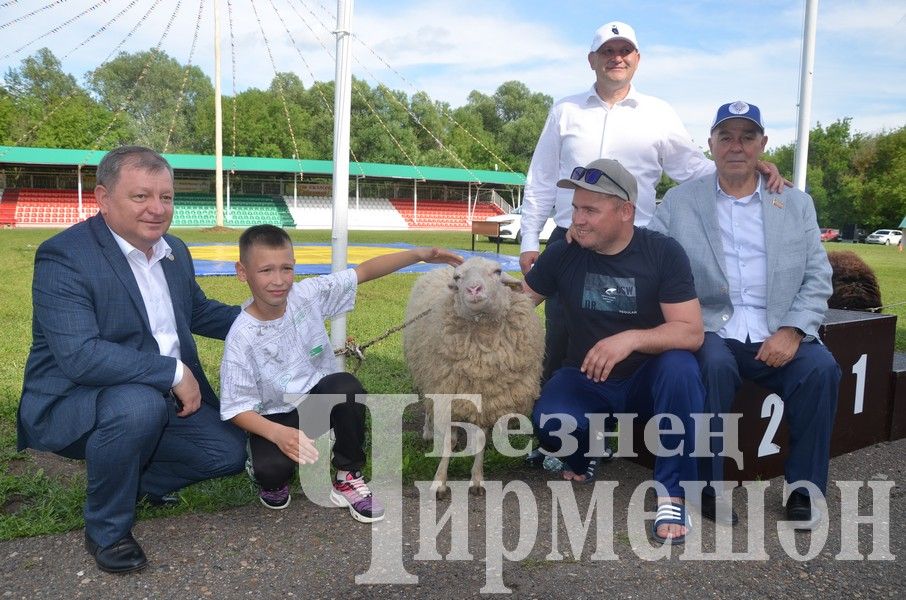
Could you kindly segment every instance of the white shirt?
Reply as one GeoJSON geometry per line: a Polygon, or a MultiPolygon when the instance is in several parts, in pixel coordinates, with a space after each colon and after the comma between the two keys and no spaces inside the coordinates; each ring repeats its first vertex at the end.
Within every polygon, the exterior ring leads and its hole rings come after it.
{"type": "Polygon", "coordinates": [[[225,340],[221,372],[221,419],[227,420],[242,412],[253,411],[261,415],[290,412],[297,407],[284,400],[284,394],[305,394],[324,377],[336,372],[336,361],[324,322],[328,318],[347,312],[354,307],[358,279],[353,268],[332,274],[310,278],[294,283],[288,295],[286,311],[281,318],[262,322],[245,311],[251,300],[244,303],[225,340]]]}
{"type": "Polygon", "coordinates": [[[152,335],[157,342],[161,355],[169,356],[178,359],[172,387],[181,382],[183,374],[183,365],[181,361],[180,345],[176,328],[176,321],[169,289],[160,261],[172,255],[172,249],[162,237],[152,248],[153,253],[150,260],[145,254],[116,233],[111,229],[112,236],[126,258],[137,283],[147,314],[152,335]]]}
{"type": "Polygon", "coordinates": [[[558,179],[568,178],[575,166],[584,166],[599,158],[617,159],[637,179],[638,189],[635,225],[646,226],[655,210],[655,188],[663,171],[678,182],[713,173],[714,165],[694,144],[676,112],[663,100],[639,93],[632,86],[625,98],[609,107],[597,94],[593,85],[588,91],[559,100],[552,108],[535,150],[527,176],[521,222],[522,241],[521,252],[536,251],[540,248],[538,236],[552,208],[556,207],[554,220],[559,227],[567,227],[571,224],[573,190],[556,188],[558,179]]]}
{"type": "Polygon", "coordinates": [[[762,179],[759,174],[754,194],[740,198],[736,198],[725,193],[717,182],[717,214],[723,246],[731,302],[733,306],[733,314],[718,333],[721,337],[760,343],[770,336],[767,320],[766,302],[767,298],[767,266],[762,203],[762,179]]]}

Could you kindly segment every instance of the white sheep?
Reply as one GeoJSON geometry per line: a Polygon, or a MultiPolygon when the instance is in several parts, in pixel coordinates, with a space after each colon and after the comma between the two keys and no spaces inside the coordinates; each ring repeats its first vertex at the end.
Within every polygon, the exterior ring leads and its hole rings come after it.
{"type": "MultiPolygon", "coordinates": [[[[427,315],[412,322],[404,331],[403,343],[404,355],[417,390],[424,396],[431,394],[481,394],[480,410],[470,400],[454,399],[451,405],[437,406],[438,421],[447,413],[455,421],[474,424],[478,429],[473,450],[475,454],[470,483],[470,492],[477,495],[483,494],[483,457],[486,433],[502,416],[515,413],[529,415],[538,396],[544,343],[543,329],[532,302],[526,295],[507,286],[520,283],[504,272],[497,262],[475,256],[456,268],[435,269],[419,278],[412,289],[407,309],[407,321],[430,309],[427,315]]],[[[426,440],[443,435],[443,454],[434,479],[433,488],[440,499],[448,495],[447,470],[456,435],[448,422],[435,422],[433,401],[426,396],[424,436],[426,440]]]]}

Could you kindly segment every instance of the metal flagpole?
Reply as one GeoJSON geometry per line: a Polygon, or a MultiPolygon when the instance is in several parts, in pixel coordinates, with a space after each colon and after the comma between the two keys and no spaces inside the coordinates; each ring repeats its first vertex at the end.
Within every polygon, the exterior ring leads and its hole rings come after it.
{"type": "Polygon", "coordinates": [[[213,4],[214,8],[214,28],[215,32],[214,49],[214,88],[215,94],[214,98],[215,106],[215,224],[219,227],[224,226],[223,201],[223,150],[222,127],[222,87],[221,74],[220,27],[220,0],[215,0],[213,4]]]}
{"type": "Polygon", "coordinates": [[[794,186],[805,192],[809,144],[809,129],[811,117],[812,89],[813,79],[818,0],[806,0],[805,20],[802,51],[798,125],[794,172],[794,186]]]}
{"type": "Polygon", "coordinates": [[[83,190],[81,169],[82,165],[80,163],[77,167],[77,176],[78,198],[78,214],[80,220],[84,219],[83,204],[83,190]]]}
{"type": "MultiPolygon", "coordinates": [[[[336,37],[335,98],[334,122],[332,251],[332,272],[337,272],[347,268],[350,140],[351,82],[351,71],[350,66],[351,56],[350,33],[353,0],[338,0],[336,37]]],[[[346,316],[342,315],[331,320],[331,342],[334,348],[346,347],[346,316]]],[[[341,356],[337,357],[338,367],[342,370],[346,363],[341,356]]]]}

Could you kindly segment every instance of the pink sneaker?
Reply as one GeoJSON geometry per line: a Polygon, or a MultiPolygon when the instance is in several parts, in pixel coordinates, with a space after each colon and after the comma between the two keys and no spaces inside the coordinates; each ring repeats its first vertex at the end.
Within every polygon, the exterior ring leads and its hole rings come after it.
{"type": "Polygon", "coordinates": [[[384,516],[384,506],[375,498],[365,482],[360,472],[348,472],[344,481],[334,481],[330,497],[331,501],[338,507],[348,507],[351,515],[355,520],[365,523],[371,523],[382,520],[384,516]]]}
{"type": "Polygon", "coordinates": [[[275,510],[281,510],[289,506],[291,499],[288,483],[280,488],[273,490],[260,489],[259,494],[259,501],[267,508],[275,510]]]}

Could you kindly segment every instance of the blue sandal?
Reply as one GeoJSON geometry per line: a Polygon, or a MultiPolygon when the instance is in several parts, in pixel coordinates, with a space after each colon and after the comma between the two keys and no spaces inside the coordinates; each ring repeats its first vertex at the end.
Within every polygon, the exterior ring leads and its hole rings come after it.
{"type": "Polygon", "coordinates": [[[684,525],[689,532],[692,526],[691,519],[684,504],[673,502],[668,502],[659,506],[651,530],[652,538],[658,543],[664,545],[684,545],[685,535],[673,537],[666,537],[660,536],[657,532],[658,526],[671,524],[684,525]]]}
{"type": "Polygon", "coordinates": [[[598,458],[590,458],[587,463],[585,469],[581,471],[574,470],[567,464],[563,462],[560,471],[567,470],[577,475],[582,475],[586,478],[582,481],[570,480],[577,484],[593,484],[596,479],[596,469],[598,461],[598,458]]]}

